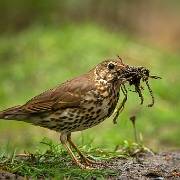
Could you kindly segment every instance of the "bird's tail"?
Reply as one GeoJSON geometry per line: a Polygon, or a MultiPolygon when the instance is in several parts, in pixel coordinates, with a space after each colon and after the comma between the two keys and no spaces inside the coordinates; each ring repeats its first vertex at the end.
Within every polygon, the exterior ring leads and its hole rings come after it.
{"type": "Polygon", "coordinates": [[[3,117],[3,112],[1,110],[0,115],[1,120],[3,117]]]}
{"type": "Polygon", "coordinates": [[[13,117],[15,117],[18,113],[19,107],[21,107],[21,105],[17,105],[17,106],[12,107],[2,111],[0,111],[0,119],[13,119],[13,117]]]}

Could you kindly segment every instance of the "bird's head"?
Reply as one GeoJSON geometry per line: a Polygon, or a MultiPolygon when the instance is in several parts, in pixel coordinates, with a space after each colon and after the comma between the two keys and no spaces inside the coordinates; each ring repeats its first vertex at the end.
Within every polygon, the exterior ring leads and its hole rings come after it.
{"type": "Polygon", "coordinates": [[[122,76],[123,76],[123,73],[126,68],[127,65],[120,59],[118,60],[110,59],[108,60],[102,61],[101,63],[96,66],[93,70],[94,72],[94,76],[95,80],[100,80],[105,82],[109,82],[120,81],[122,76]]]}

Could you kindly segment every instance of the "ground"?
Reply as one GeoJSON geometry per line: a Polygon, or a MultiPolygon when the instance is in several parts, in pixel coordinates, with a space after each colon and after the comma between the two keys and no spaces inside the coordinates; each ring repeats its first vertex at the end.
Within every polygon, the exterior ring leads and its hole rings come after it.
{"type": "MultiPolygon", "coordinates": [[[[180,179],[180,150],[172,150],[170,151],[161,151],[154,154],[154,155],[148,152],[140,153],[134,157],[125,159],[119,158],[114,158],[113,161],[109,162],[107,165],[109,170],[117,171],[115,172],[119,175],[115,176],[109,176],[103,177],[108,180],[114,179],[129,180],[133,179],[142,180],[164,180],[169,179],[173,180],[180,179]]],[[[27,179],[23,177],[16,174],[12,174],[7,172],[1,171],[0,172],[0,179],[15,179],[20,180],[27,179]]],[[[90,179],[97,180],[96,176],[92,176],[92,178],[90,179]]]]}
{"type": "Polygon", "coordinates": [[[116,168],[120,175],[119,175],[118,179],[140,179],[144,180],[149,179],[153,180],[174,179],[180,179],[180,150],[165,151],[159,152],[154,155],[147,153],[141,154],[135,158],[130,159],[126,160],[115,160],[111,166],[109,167],[113,168],[116,168]]]}

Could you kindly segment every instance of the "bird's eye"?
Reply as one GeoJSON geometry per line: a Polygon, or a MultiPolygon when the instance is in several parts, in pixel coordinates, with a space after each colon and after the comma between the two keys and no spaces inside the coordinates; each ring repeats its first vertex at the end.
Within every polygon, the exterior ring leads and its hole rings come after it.
{"type": "Polygon", "coordinates": [[[109,63],[108,65],[108,69],[112,70],[113,68],[114,70],[114,64],[113,63],[109,63]]]}

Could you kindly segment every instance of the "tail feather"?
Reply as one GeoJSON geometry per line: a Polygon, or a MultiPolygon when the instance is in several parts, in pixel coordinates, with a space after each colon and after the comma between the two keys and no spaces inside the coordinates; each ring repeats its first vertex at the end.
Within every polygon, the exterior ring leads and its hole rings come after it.
{"type": "Polygon", "coordinates": [[[2,110],[0,113],[0,118],[1,120],[4,116],[2,110]]]}
{"type": "Polygon", "coordinates": [[[19,110],[21,106],[22,105],[18,105],[4,110],[2,111],[0,111],[0,119],[9,119],[6,117],[15,115],[19,114],[19,110]]]}

